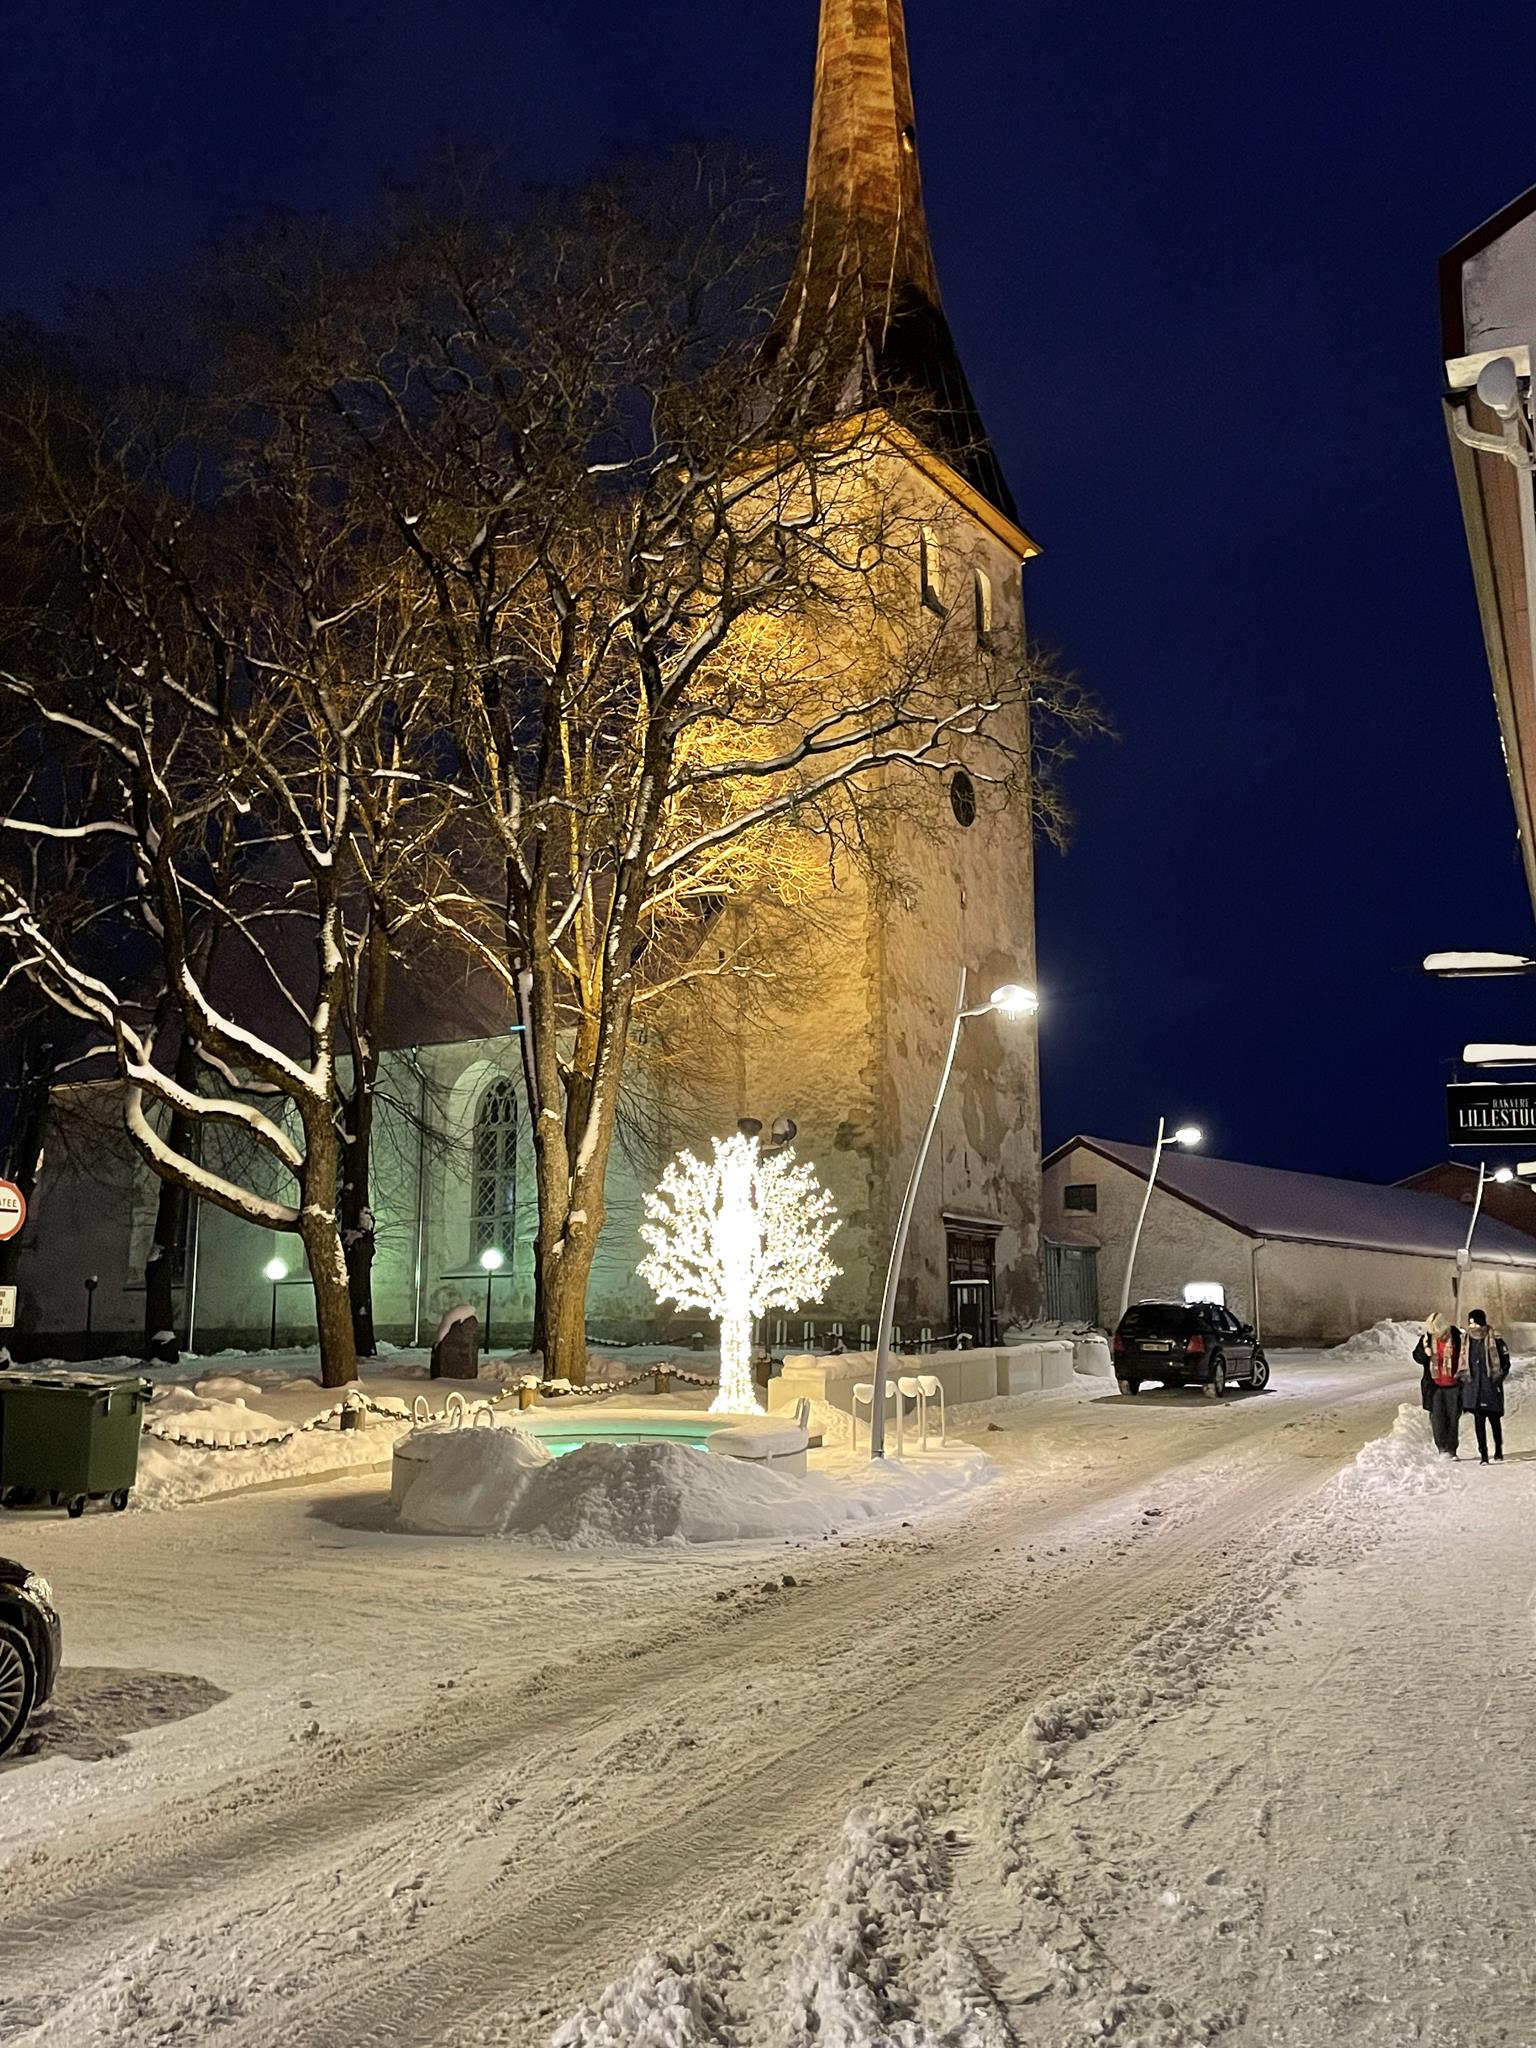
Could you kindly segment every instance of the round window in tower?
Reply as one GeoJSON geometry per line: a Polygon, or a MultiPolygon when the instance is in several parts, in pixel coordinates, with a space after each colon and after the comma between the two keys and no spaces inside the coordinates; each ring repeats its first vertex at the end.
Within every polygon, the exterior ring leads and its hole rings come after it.
{"type": "Polygon", "coordinates": [[[969,774],[961,768],[955,772],[949,784],[949,798],[955,818],[962,827],[968,828],[974,824],[977,814],[977,804],[975,786],[969,774]]]}

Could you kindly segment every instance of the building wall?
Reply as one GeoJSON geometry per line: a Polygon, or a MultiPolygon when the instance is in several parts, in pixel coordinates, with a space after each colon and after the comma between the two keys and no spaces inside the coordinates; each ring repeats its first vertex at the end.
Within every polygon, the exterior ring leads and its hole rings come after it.
{"type": "MultiPolygon", "coordinates": [[[[1160,1187],[1154,1188],[1136,1265],[1132,1298],[1179,1297],[1189,1281],[1220,1282],[1233,1312],[1257,1323],[1266,1342],[1276,1345],[1335,1344],[1382,1318],[1415,1319],[1452,1307],[1453,1262],[1447,1258],[1250,1238],[1160,1187]]],[[[1138,1175],[1086,1147],[1075,1147],[1045,1171],[1042,1233],[1051,1241],[1099,1246],[1100,1318],[1111,1327],[1116,1318],[1125,1258],[1146,1184],[1138,1175]],[[1097,1213],[1065,1209],[1064,1192],[1069,1184],[1093,1184],[1097,1191],[1097,1213]]],[[[1464,1307],[1482,1306],[1496,1322],[1527,1321],[1536,1315],[1536,1266],[1517,1268],[1474,1260],[1461,1290],[1464,1307]]]]}

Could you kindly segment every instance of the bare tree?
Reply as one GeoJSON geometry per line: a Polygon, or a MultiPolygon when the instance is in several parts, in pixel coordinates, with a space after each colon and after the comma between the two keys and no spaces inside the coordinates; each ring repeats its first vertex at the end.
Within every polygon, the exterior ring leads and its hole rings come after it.
{"type": "Polygon", "coordinates": [[[69,553],[74,572],[60,601],[34,603],[10,620],[1,685],[38,734],[62,736],[92,763],[94,796],[82,815],[62,825],[46,801],[19,802],[0,822],[24,846],[62,838],[116,850],[121,889],[169,1001],[146,1003],[142,978],[86,958],[48,926],[34,892],[13,874],[0,879],[0,931],[32,984],[59,1008],[97,1029],[121,1076],[127,1135],[161,1179],[264,1227],[300,1236],[314,1287],[323,1376],[329,1385],[355,1378],[357,1353],[343,1224],[346,1114],[367,1142],[359,1111],[377,1066],[370,1033],[383,997],[391,924],[379,876],[397,877],[394,849],[418,843],[416,812],[442,809],[430,782],[399,767],[422,702],[411,636],[420,605],[401,593],[391,554],[355,523],[333,477],[277,410],[231,424],[178,399],[122,387],[95,403],[58,379],[14,393],[5,422],[11,458],[27,475],[23,524],[36,544],[69,553]],[[285,1198],[220,1173],[199,1138],[233,1126],[292,1188],[285,1198]],[[345,1085],[341,1066],[349,1045],[357,1056],[345,1085]]]}
{"type": "Polygon", "coordinates": [[[631,1039],[644,1008],[699,975],[755,971],[749,953],[699,946],[700,926],[729,898],[784,902],[823,886],[830,857],[877,862],[917,810],[916,785],[962,766],[999,801],[1042,808],[1030,750],[1095,726],[1098,714],[1072,685],[1006,633],[984,643],[917,601],[920,553],[959,521],[946,496],[909,463],[911,420],[827,421],[819,371],[765,368],[760,349],[780,253],[764,243],[757,196],[702,177],[692,183],[596,187],[495,233],[479,222],[428,220],[400,236],[336,302],[326,343],[310,352],[315,415],[337,421],[354,451],[356,491],[411,552],[437,618],[458,789],[480,858],[498,863],[501,889],[438,887],[427,912],[501,976],[523,1024],[537,1172],[537,1258],[546,1371],[579,1379],[585,1362],[585,1301],[631,1039]]]}

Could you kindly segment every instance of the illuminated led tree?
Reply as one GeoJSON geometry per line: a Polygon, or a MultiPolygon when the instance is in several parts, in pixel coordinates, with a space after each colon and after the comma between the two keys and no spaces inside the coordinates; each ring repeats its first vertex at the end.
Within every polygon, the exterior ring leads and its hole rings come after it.
{"type": "Polygon", "coordinates": [[[837,1225],[831,1197],[809,1163],[796,1164],[792,1150],[763,1153],[756,1135],[714,1140],[711,1161],[684,1151],[668,1166],[657,1189],[645,1199],[649,1218],[640,1231],[651,1250],[638,1269],[659,1300],[706,1312],[719,1321],[721,1333],[720,1389],[710,1412],[761,1414],[751,1375],[751,1319],[774,1307],[793,1311],[817,1299],[840,1270],[825,1249],[837,1225]]]}

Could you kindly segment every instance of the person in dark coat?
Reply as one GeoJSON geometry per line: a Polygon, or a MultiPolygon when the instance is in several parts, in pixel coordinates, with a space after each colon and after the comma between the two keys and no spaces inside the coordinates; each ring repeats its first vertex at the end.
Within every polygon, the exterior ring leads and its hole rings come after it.
{"type": "Polygon", "coordinates": [[[1503,1461],[1502,1424],[1504,1409],[1504,1383],[1509,1371],[1509,1352],[1500,1334],[1489,1325],[1484,1310],[1470,1310],[1459,1362],[1461,1408],[1474,1417],[1480,1463],[1489,1464],[1488,1433],[1491,1424],[1495,1461],[1503,1461]]]}
{"type": "Polygon", "coordinates": [[[1435,1447],[1442,1455],[1457,1458],[1461,1404],[1460,1369],[1462,1350],[1462,1332],[1435,1312],[1428,1317],[1412,1356],[1422,1366],[1421,1399],[1430,1416],[1435,1447]]]}

